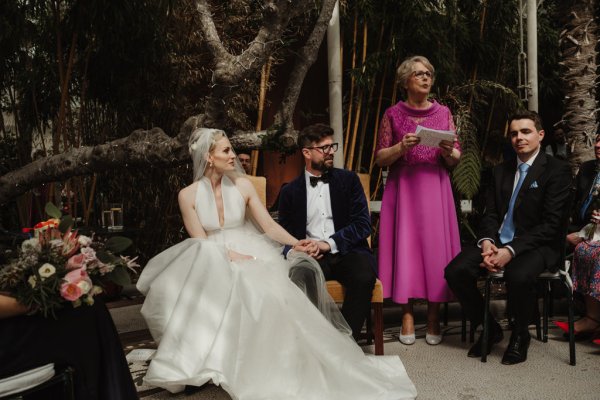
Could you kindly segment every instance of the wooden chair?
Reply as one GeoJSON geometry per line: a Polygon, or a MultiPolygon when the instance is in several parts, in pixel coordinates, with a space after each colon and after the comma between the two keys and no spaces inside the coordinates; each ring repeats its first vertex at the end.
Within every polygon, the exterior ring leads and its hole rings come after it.
{"type": "Polygon", "coordinates": [[[246,176],[251,182],[253,184],[258,195],[264,206],[265,204],[266,207],[266,178],[262,176],[258,176],[246,175],[246,176]]]}
{"type": "MultiPolygon", "coordinates": [[[[377,279],[374,287],[371,301],[373,313],[373,316],[369,315],[367,319],[367,334],[369,345],[374,337],[375,347],[375,355],[384,355],[383,336],[383,289],[381,281],[377,279]]],[[[327,290],[336,303],[343,303],[344,300],[345,290],[341,284],[335,280],[327,281],[327,290]]],[[[370,176],[367,174],[358,174],[368,203],[370,198],[370,176]]],[[[370,236],[368,240],[370,242],[370,236]]]]}

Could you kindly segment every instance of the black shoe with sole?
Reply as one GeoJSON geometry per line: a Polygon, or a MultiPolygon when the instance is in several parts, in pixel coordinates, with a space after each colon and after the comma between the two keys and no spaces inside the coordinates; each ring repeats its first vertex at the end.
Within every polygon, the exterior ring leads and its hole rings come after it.
{"type": "MultiPolygon", "coordinates": [[[[504,338],[503,333],[501,327],[496,323],[490,330],[488,343],[487,350],[487,354],[489,355],[494,344],[499,343],[504,338]]],[[[480,358],[482,355],[482,349],[483,331],[479,336],[477,340],[472,347],[468,350],[468,357],[476,358],[480,358]]]]}

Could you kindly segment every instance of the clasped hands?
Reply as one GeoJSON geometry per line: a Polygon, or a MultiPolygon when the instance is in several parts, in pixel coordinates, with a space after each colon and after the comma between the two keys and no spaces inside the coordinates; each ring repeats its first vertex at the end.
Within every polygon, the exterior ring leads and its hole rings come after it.
{"type": "Polygon", "coordinates": [[[300,239],[292,248],[293,250],[303,252],[314,258],[318,260],[323,257],[323,255],[331,250],[329,243],[322,241],[318,241],[311,239],[300,239]]]}
{"type": "Polygon", "coordinates": [[[504,268],[512,259],[513,257],[511,253],[508,249],[503,247],[499,248],[489,240],[482,241],[482,251],[481,255],[483,259],[482,263],[480,263],[480,268],[486,268],[489,272],[494,273],[498,272],[504,268]]]}

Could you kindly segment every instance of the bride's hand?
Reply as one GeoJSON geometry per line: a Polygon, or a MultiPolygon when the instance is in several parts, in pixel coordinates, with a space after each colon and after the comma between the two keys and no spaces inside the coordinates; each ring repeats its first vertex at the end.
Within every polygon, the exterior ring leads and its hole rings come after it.
{"type": "Polygon", "coordinates": [[[228,252],[229,260],[233,262],[243,261],[250,260],[256,260],[256,257],[244,254],[239,253],[232,250],[228,250],[228,252]]]}

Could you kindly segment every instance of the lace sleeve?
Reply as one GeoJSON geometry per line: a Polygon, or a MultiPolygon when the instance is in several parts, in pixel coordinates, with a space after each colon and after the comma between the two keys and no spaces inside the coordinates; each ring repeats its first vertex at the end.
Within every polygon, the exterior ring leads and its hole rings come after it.
{"type": "Polygon", "coordinates": [[[377,143],[375,151],[376,155],[380,150],[391,147],[393,145],[392,140],[393,139],[391,123],[389,117],[385,114],[384,114],[381,121],[379,129],[377,143]]]}

